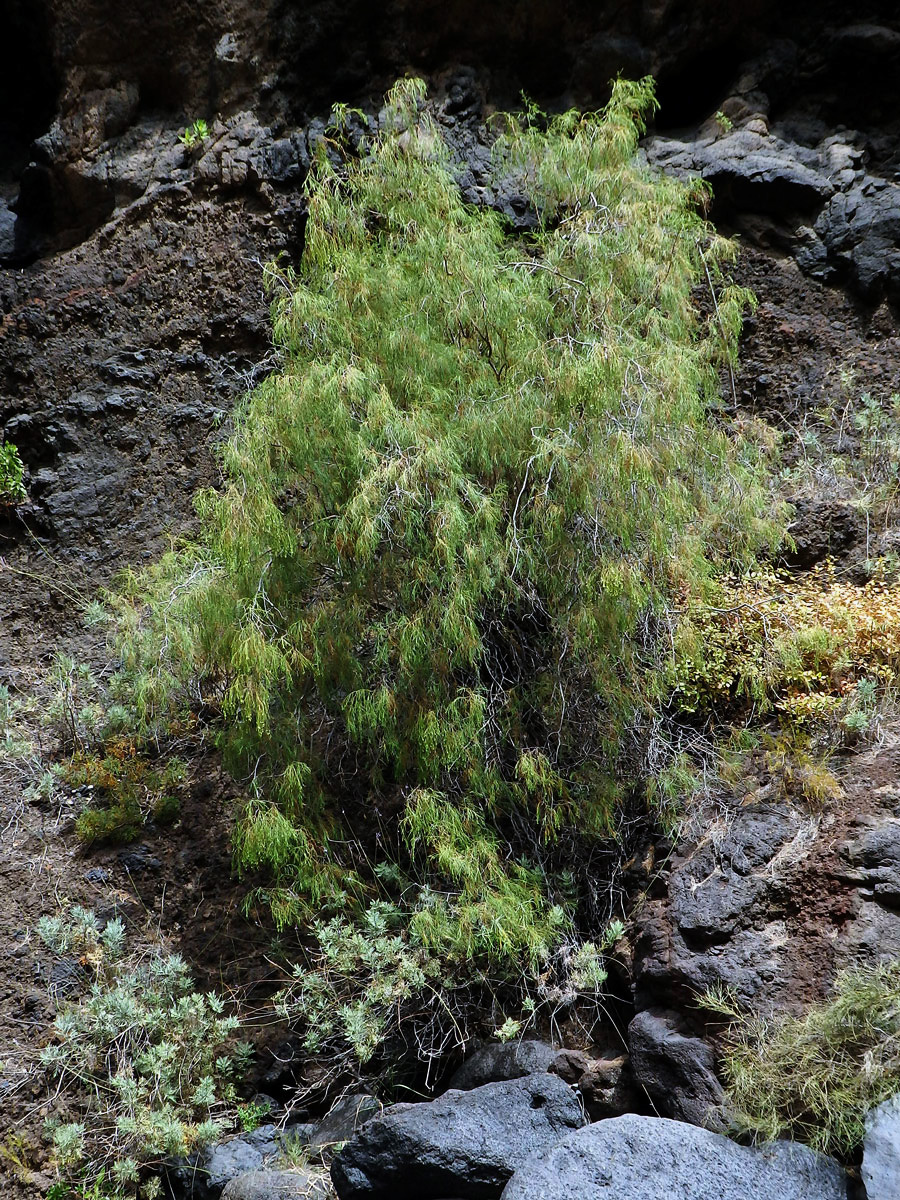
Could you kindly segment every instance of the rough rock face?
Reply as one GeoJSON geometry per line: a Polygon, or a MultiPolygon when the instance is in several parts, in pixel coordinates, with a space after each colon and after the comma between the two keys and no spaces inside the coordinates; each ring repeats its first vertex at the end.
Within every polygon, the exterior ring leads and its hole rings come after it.
{"type": "Polygon", "coordinates": [[[836,973],[842,968],[900,957],[900,786],[900,738],[891,732],[881,746],[864,751],[848,763],[843,795],[819,815],[796,809],[785,802],[739,807],[718,825],[711,821],[702,838],[679,845],[656,885],[657,894],[636,911],[633,971],[637,1015],[630,1028],[631,1070],[659,1112],[704,1124],[721,1096],[715,1079],[713,1057],[705,1042],[691,1034],[703,1032],[695,997],[716,984],[731,987],[746,1005],[762,1013],[785,1008],[797,1012],[828,995],[836,973]]]}
{"type": "Polygon", "coordinates": [[[548,1070],[559,1052],[543,1042],[528,1039],[504,1044],[488,1044],[475,1051],[452,1076],[449,1083],[450,1089],[467,1090],[489,1083],[519,1078],[537,1072],[544,1072],[548,1070]]]}
{"type": "Polygon", "coordinates": [[[174,1196],[189,1197],[193,1200],[216,1200],[231,1181],[261,1170],[267,1163],[276,1159],[282,1150],[286,1139],[302,1138],[305,1126],[296,1126],[284,1131],[272,1124],[265,1124],[250,1132],[227,1140],[202,1151],[189,1161],[182,1161],[167,1172],[167,1185],[174,1196]]]}
{"type": "Polygon", "coordinates": [[[696,996],[716,985],[729,986],[743,1002],[766,1012],[785,1004],[801,1005],[819,997],[840,965],[872,960],[900,945],[900,922],[893,912],[851,885],[853,876],[838,853],[843,831],[850,833],[852,815],[845,812],[842,825],[833,814],[827,820],[784,807],[765,814],[746,808],[732,815],[729,828],[713,834],[699,846],[685,845],[671,864],[666,898],[648,902],[636,917],[634,984],[638,1008],[662,1002],[694,1009],[696,996]],[[765,829],[773,836],[768,844],[761,839],[765,829]]]}
{"type": "Polygon", "coordinates": [[[567,1200],[575,1197],[616,1200],[847,1200],[847,1176],[837,1163],[794,1143],[775,1143],[760,1151],[744,1148],[715,1133],[663,1119],[628,1115],[596,1123],[567,1136],[546,1153],[534,1156],[516,1172],[502,1194],[503,1200],[567,1200]]]}
{"type": "Polygon", "coordinates": [[[222,1192],[222,1200],[327,1200],[331,1193],[327,1180],[304,1171],[253,1171],[233,1179],[222,1192]]]}
{"type": "MultiPolygon", "coordinates": [[[[38,245],[73,245],[98,227],[126,197],[140,195],[141,162],[107,171],[110,160],[145,158],[154,141],[174,144],[175,119],[166,123],[159,114],[167,112],[184,120],[234,110],[241,99],[257,93],[274,62],[266,53],[273,28],[271,3],[253,5],[216,0],[199,20],[196,8],[180,0],[154,3],[144,0],[126,6],[110,21],[107,7],[96,0],[53,0],[28,6],[18,0],[22,25],[40,45],[39,61],[47,66],[46,94],[56,99],[56,117],[34,142],[30,160],[21,177],[15,255],[26,259],[38,245]]],[[[156,160],[159,171],[177,166],[176,156],[156,160]]]]}
{"type": "Polygon", "coordinates": [[[364,1126],[339,1154],[332,1167],[332,1179],[341,1200],[427,1200],[450,1196],[482,1200],[498,1196],[513,1172],[531,1153],[542,1154],[567,1133],[586,1123],[580,1104],[571,1088],[555,1075],[534,1074],[516,1080],[485,1085],[466,1092],[450,1091],[431,1103],[395,1106],[364,1126]]]}
{"type": "Polygon", "coordinates": [[[892,815],[887,815],[884,811],[859,814],[849,828],[850,840],[839,847],[841,859],[846,864],[843,879],[856,886],[858,899],[853,919],[848,925],[842,944],[842,954],[848,962],[885,962],[900,957],[900,915],[897,910],[900,897],[900,820],[900,793],[894,783],[880,788],[882,802],[889,802],[892,815]]]}
{"type": "Polygon", "coordinates": [[[768,135],[766,130],[748,127],[734,130],[725,135],[701,137],[689,143],[661,137],[649,138],[645,148],[648,161],[663,168],[666,172],[684,177],[702,177],[712,184],[717,201],[756,211],[802,210],[816,207],[834,194],[835,186],[823,169],[823,164],[816,152],[768,135]]]}
{"type": "Polygon", "coordinates": [[[577,1089],[587,1112],[592,1120],[621,1115],[640,1104],[640,1098],[635,1088],[628,1055],[623,1053],[610,1053],[598,1058],[593,1058],[578,1050],[566,1049],[558,1052],[550,1068],[552,1072],[577,1089]]]}
{"type": "Polygon", "coordinates": [[[700,1038],[687,1036],[677,1031],[677,1017],[670,1013],[646,1009],[635,1017],[629,1027],[630,1066],[636,1084],[643,1089],[657,1113],[674,1119],[712,1128],[721,1127],[724,1123],[720,1109],[724,1099],[723,1089],[716,1075],[714,1054],[709,1044],[700,1038]]]}
{"type": "Polygon", "coordinates": [[[877,300],[885,294],[893,302],[900,300],[900,187],[883,179],[866,176],[856,186],[835,195],[822,209],[813,226],[815,236],[797,257],[802,266],[809,266],[810,272],[830,281],[846,280],[866,300],[877,300]]]}
{"type": "Polygon", "coordinates": [[[634,977],[639,1008],[655,997],[676,999],[690,1009],[694,998],[715,984],[727,984],[746,1002],[774,1004],[794,978],[793,947],[788,936],[787,910],[776,903],[776,897],[790,898],[792,883],[806,868],[807,852],[818,836],[819,819],[790,808],[760,805],[740,809],[718,828],[714,826],[696,846],[684,846],[672,861],[666,901],[651,901],[637,917],[639,931],[635,946],[634,977]]]}
{"type": "Polygon", "coordinates": [[[884,817],[880,820],[875,817],[861,820],[858,834],[841,849],[850,869],[848,877],[859,883],[867,895],[888,906],[895,907],[900,901],[900,820],[896,817],[884,817]]]}
{"type": "Polygon", "coordinates": [[[900,1097],[895,1096],[874,1109],[867,1117],[861,1174],[865,1187],[867,1200],[894,1200],[900,1193],[900,1097]]]}
{"type": "Polygon", "coordinates": [[[799,496],[794,499],[794,516],[790,528],[795,547],[788,551],[786,557],[791,564],[808,569],[830,556],[837,557],[847,555],[856,547],[865,543],[866,531],[865,516],[855,504],[828,495],[799,496]]]}
{"type": "Polygon", "coordinates": [[[804,271],[827,282],[846,282],[868,301],[886,296],[893,301],[900,297],[900,187],[881,177],[868,174],[861,146],[843,140],[847,135],[825,137],[814,149],[770,134],[764,121],[751,119],[746,126],[724,134],[719,131],[704,134],[689,142],[660,137],[650,138],[645,147],[648,161],[666,171],[684,177],[700,176],[712,185],[719,210],[788,215],[780,237],[804,271]]]}
{"type": "Polygon", "coordinates": [[[308,1144],[312,1147],[326,1146],[349,1140],[359,1128],[382,1112],[384,1106],[374,1097],[363,1092],[343,1097],[330,1111],[327,1115],[315,1124],[308,1139],[308,1144]]]}

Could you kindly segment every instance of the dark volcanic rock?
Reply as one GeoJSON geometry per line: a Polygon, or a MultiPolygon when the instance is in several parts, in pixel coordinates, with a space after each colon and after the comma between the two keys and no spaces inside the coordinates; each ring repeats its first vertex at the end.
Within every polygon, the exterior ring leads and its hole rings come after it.
{"type": "Polygon", "coordinates": [[[459,1090],[468,1090],[484,1084],[519,1078],[537,1072],[547,1072],[559,1052],[545,1043],[535,1040],[524,1040],[502,1044],[488,1044],[475,1051],[450,1078],[449,1088],[459,1090]]]}
{"type": "Polygon", "coordinates": [[[802,868],[806,848],[816,835],[818,821],[791,808],[757,805],[737,810],[724,828],[713,827],[697,846],[683,846],[673,860],[668,880],[668,899],[650,901],[638,915],[634,962],[635,989],[639,1008],[656,1004],[693,1006],[696,996],[715,984],[727,984],[747,1003],[773,1005],[779,992],[790,985],[792,965],[781,900],[802,868]]]}
{"type": "Polygon", "coordinates": [[[702,177],[711,183],[718,198],[735,207],[761,211],[805,210],[815,209],[834,192],[834,185],[820,169],[816,155],[802,147],[743,127],[719,138],[699,138],[691,143],[662,138],[650,138],[644,148],[649,161],[667,172],[685,177],[702,177]]]}
{"type": "Polygon", "coordinates": [[[720,839],[710,839],[702,852],[692,858],[690,869],[674,874],[671,891],[675,917],[680,932],[691,944],[700,945],[724,941],[738,926],[747,911],[767,889],[773,873],[768,869],[778,853],[798,832],[802,824],[801,815],[789,809],[761,807],[742,809],[720,839]]]}
{"type": "Polygon", "coordinates": [[[309,1138],[309,1144],[313,1146],[331,1145],[349,1140],[361,1126],[382,1112],[383,1106],[374,1096],[364,1093],[358,1093],[343,1097],[330,1111],[327,1115],[315,1124],[309,1138]]]}
{"type": "Polygon", "coordinates": [[[759,1150],[741,1147],[719,1134],[664,1119],[628,1115],[594,1124],[567,1136],[547,1152],[534,1155],[514,1176],[503,1192],[503,1200],[572,1200],[576,1197],[593,1200],[820,1200],[847,1200],[847,1177],[838,1164],[796,1143],[776,1143],[759,1150]]]}
{"type": "Polygon", "coordinates": [[[620,1115],[631,1110],[641,1101],[634,1087],[628,1056],[624,1054],[613,1054],[593,1059],[579,1050],[563,1049],[558,1052],[550,1068],[551,1072],[558,1075],[566,1082],[577,1088],[591,1121],[620,1115]]]}
{"type": "Polygon", "coordinates": [[[851,868],[850,877],[867,889],[871,889],[872,895],[883,903],[895,907],[900,905],[900,819],[893,817],[871,818],[863,827],[858,837],[845,844],[842,851],[851,868]]]}
{"type": "Polygon", "coordinates": [[[468,1092],[450,1091],[431,1103],[395,1106],[368,1123],[344,1149],[332,1165],[332,1179],[341,1200],[427,1200],[450,1196],[479,1200],[498,1196],[513,1172],[530,1154],[546,1151],[564,1135],[586,1123],[580,1104],[571,1088],[555,1075],[533,1074],[522,1079],[486,1085],[468,1092]]]}
{"type": "Polygon", "coordinates": [[[866,540],[866,518],[857,505],[827,495],[797,496],[792,501],[795,512],[789,530],[795,546],[786,552],[785,560],[792,565],[809,568],[831,556],[846,555],[866,540]]]}
{"type": "Polygon", "coordinates": [[[252,1172],[260,1172],[280,1155],[286,1140],[305,1141],[312,1127],[297,1125],[283,1130],[272,1124],[265,1124],[249,1133],[245,1133],[199,1151],[188,1160],[180,1160],[169,1167],[166,1173],[166,1182],[173,1196],[193,1200],[217,1200],[229,1183],[252,1172]]]}
{"type": "Polygon", "coordinates": [[[846,133],[823,138],[815,148],[771,134],[765,121],[750,117],[743,126],[723,135],[703,130],[690,142],[652,136],[644,145],[648,161],[665,171],[685,178],[700,176],[713,185],[717,209],[740,214],[740,228],[757,238],[763,228],[768,239],[790,251],[804,271],[827,282],[845,282],[866,300],[900,297],[900,186],[887,179],[866,173],[864,151],[846,133]],[[774,214],[785,222],[783,228],[760,226],[746,219],[746,212],[774,214]]]}
{"type": "Polygon", "coordinates": [[[893,301],[900,299],[900,186],[881,179],[866,177],[860,185],[835,196],[825,205],[814,224],[814,230],[828,251],[827,265],[819,271],[828,280],[844,279],[867,300],[876,300],[885,294],[893,301]]]}
{"type": "Polygon", "coordinates": [[[222,1193],[222,1200],[327,1200],[332,1193],[326,1179],[304,1171],[254,1171],[238,1176],[229,1182],[222,1193]]]}
{"type": "Polygon", "coordinates": [[[637,1015],[629,1026],[630,1065],[635,1082],[643,1088],[660,1115],[706,1127],[723,1127],[722,1108],[724,1091],[716,1075],[714,1055],[710,1046],[700,1038],[687,1036],[678,1032],[676,1014],[647,1010],[637,1015]]]}
{"type": "Polygon", "coordinates": [[[887,962],[900,957],[900,819],[894,816],[859,816],[855,823],[854,836],[841,847],[841,857],[847,864],[843,878],[858,887],[858,902],[854,916],[844,932],[841,947],[844,957],[851,963],[887,962]]]}

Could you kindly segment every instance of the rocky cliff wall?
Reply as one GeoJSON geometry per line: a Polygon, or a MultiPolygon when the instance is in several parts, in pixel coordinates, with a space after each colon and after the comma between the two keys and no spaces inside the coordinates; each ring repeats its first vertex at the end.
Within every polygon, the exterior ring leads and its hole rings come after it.
{"type": "MultiPolygon", "coordinates": [[[[0,56],[0,421],[27,464],[30,505],[1,526],[0,675],[15,686],[36,669],[52,640],[81,637],[71,589],[88,593],[124,563],[140,563],[191,522],[193,490],[217,477],[212,449],[234,400],[273,363],[261,264],[280,253],[296,261],[303,247],[303,174],[333,101],[374,103],[393,78],[409,69],[430,76],[440,119],[469,163],[473,199],[480,186],[485,146],[474,131],[491,108],[514,103],[523,88],[547,104],[600,104],[615,72],[658,74],[663,108],[648,155],[667,169],[708,175],[718,190],[717,219],[745,239],[740,278],[755,287],[762,304],[748,327],[736,401],[788,427],[832,396],[848,363],[884,394],[900,390],[900,336],[894,307],[900,295],[900,135],[895,94],[900,52],[900,16],[883,0],[851,19],[840,4],[677,2],[474,3],[469,0],[320,3],[155,0],[111,7],[97,0],[11,0],[0,56]],[[178,135],[197,116],[209,121],[210,135],[197,150],[185,149],[178,135]]],[[[712,982],[732,983],[748,1000],[796,1007],[825,994],[839,966],[900,951],[896,896],[896,742],[856,762],[835,810],[815,817],[777,798],[725,807],[706,833],[674,847],[651,847],[632,871],[634,956],[621,975],[626,1008],[642,1017],[632,1034],[647,1066],[640,1081],[653,1103],[695,1113],[714,1091],[691,997],[712,982]]],[[[868,552],[867,531],[834,496],[812,498],[796,531],[807,565],[832,549],[850,557],[868,552]]]]}

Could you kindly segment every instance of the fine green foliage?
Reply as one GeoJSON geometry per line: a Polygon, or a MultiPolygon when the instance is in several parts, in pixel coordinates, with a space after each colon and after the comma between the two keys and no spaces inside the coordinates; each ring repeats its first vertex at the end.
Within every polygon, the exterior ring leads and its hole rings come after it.
{"type": "MultiPolygon", "coordinates": [[[[296,966],[291,983],[276,997],[280,1014],[303,1029],[305,1050],[326,1057],[336,1076],[353,1068],[353,1061],[368,1065],[377,1050],[392,1073],[412,1046],[421,1058],[436,1059],[452,1045],[464,1050],[471,1036],[470,1022],[485,994],[522,1015],[508,1018],[497,1036],[517,1036],[542,1017],[556,1015],[577,1002],[596,1003],[606,981],[605,954],[624,932],[620,922],[612,922],[600,944],[558,942],[564,920],[561,910],[554,913],[558,924],[556,953],[541,961],[541,971],[524,960],[514,990],[487,953],[463,954],[456,944],[461,937],[471,937],[471,911],[429,888],[420,889],[413,911],[384,900],[371,903],[357,920],[337,916],[313,925],[318,949],[309,964],[296,966]]],[[[480,931],[480,944],[488,944],[487,931],[480,931]]]]}
{"type": "Polygon", "coordinates": [[[201,146],[209,136],[209,128],[207,122],[202,119],[197,119],[187,126],[179,136],[179,140],[186,149],[191,150],[201,146]]]}
{"type": "Polygon", "coordinates": [[[850,971],[838,976],[833,997],[799,1017],[779,1015],[766,1019],[747,1016],[724,994],[704,996],[703,1007],[723,1014],[733,1022],[724,1058],[730,1100],[739,1128],[760,1140],[788,1137],[829,1153],[846,1156],[858,1149],[864,1135],[864,1118],[868,1110],[900,1091],[900,962],[850,971]]]}
{"type": "Polygon", "coordinates": [[[0,507],[9,507],[25,502],[26,494],[23,481],[24,475],[24,466],[16,446],[11,443],[0,442],[0,507]]]}
{"type": "Polygon", "coordinates": [[[135,741],[121,737],[106,744],[103,755],[76,754],[61,770],[62,779],[70,786],[91,788],[92,802],[76,819],[76,832],[80,839],[89,844],[100,842],[128,842],[136,838],[149,820],[168,825],[178,817],[179,803],[175,790],[184,778],[184,763],[171,756],[155,769],[140,754],[135,741]]]}
{"type": "Polygon", "coordinates": [[[756,453],[713,418],[720,368],[732,362],[747,295],[721,274],[733,252],[696,211],[703,189],[653,175],[634,159],[645,116],[654,106],[652,82],[618,83],[603,113],[503,119],[493,154],[498,175],[512,176],[539,216],[536,232],[516,239],[497,214],[463,204],[450,158],[416,80],[396,85],[379,126],[356,155],[336,140],[322,143],[308,186],[309,219],[300,273],[271,268],[275,335],[284,363],[236,412],[234,434],[222,450],[223,488],[200,495],[201,537],[125,587],[116,604],[123,673],[142,729],[152,735],[186,709],[218,710],[225,761],[250,783],[250,799],[235,834],[238,866],[268,874],[264,893],[280,925],[345,908],[363,915],[388,886],[372,867],[400,866],[413,891],[401,901],[420,943],[445,964],[478,958],[512,974],[537,968],[570,924],[579,897],[559,882],[584,840],[615,833],[621,799],[643,785],[650,764],[672,768],[658,794],[668,797],[683,768],[660,734],[667,640],[659,634],[667,607],[702,594],[720,571],[745,566],[781,536],[780,518],[762,489],[756,453]],[[708,319],[694,305],[697,287],[714,292],[708,319]]]}
{"type": "MultiPolygon", "coordinates": [[[[177,818],[179,810],[178,789],[185,775],[185,762],[171,754],[160,755],[158,745],[122,732],[131,724],[131,713],[110,694],[107,686],[84,664],[64,654],[55,655],[49,674],[50,695],[41,719],[57,735],[60,758],[50,766],[50,777],[72,788],[87,790],[91,800],[76,820],[76,833],[83,842],[127,842],[135,838],[149,821],[167,825],[177,818]]],[[[3,696],[0,692],[0,715],[2,719],[3,696]]]]}
{"type": "MultiPolygon", "coordinates": [[[[782,435],[780,485],[791,500],[827,493],[857,509],[865,519],[867,534],[866,556],[871,570],[875,571],[880,533],[896,524],[900,487],[900,394],[880,395],[867,391],[859,392],[853,368],[846,367],[841,370],[839,387],[815,411],[807,412],[792,438],[782,435]]],[[[894,572],[897,568],[896,555],[892,555],[894,572]]]]}
{"type": "Polygon", "coordinates": [[[66,918],[42,917],[37,929],[42,939],[56,954],[75,955],[93,980],[82,998],[60,1004],[54,1024],[54,1038],[41,1054],[42,1065],[58,1080],[57,1088],[84,1113],[81,1121],[51,1121],[48,1127],[57,1166],[65,1180],[93,1186],[104,1175],[119,1194],[131,1194],[146,1177],[146,1168],[169,1156],[186,1154],[192,1147],[215,1139],[232,1124],[229,1107],[235,1101],[235,1081],[247,1067],[249,1049],[244,1043],[233,1044],[239,1022],[224,1012],[224,1002],[213,993],[196,993],[185,961],[175,954],[127,955],[124,923],[112,919],[102,928],[92,912],[75,907],[66,918]]]}
{"type": "Polygon", "coordinates": [[[252,1132],[262,1124],[271,1111],[271,1104],[267,1101],[251,1101],[237,1105],[237,1117],[243,1132],[252,1132]]]}

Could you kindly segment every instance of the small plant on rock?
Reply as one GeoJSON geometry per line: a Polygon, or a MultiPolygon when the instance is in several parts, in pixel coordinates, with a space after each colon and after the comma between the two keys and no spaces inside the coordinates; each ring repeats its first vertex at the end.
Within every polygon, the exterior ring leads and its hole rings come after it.
{"type": "Polygon", "coordinates": [[[26,498],[26,493],[23,480],[24,476],[24,466],[16,446],[11,443],[0,443],[0,507],[11,507],[24,502],[26,498]]]}
{"type": "Polygon", "coordinates": [[[268,1101],[250,1101],[237,1106],[237,1115],[241,1128],[245,1132],[252,1132],[262,1124],[271,1111],[271,1107],[268,1101]]]}
{"type": "Polygon", "coordinates": [[[205,142],[209,135],[209,128],[206,121],[198,118],[185,128],[179,136],[179,140],[185,149],[192,150],[200,146],[205,142]]]}

